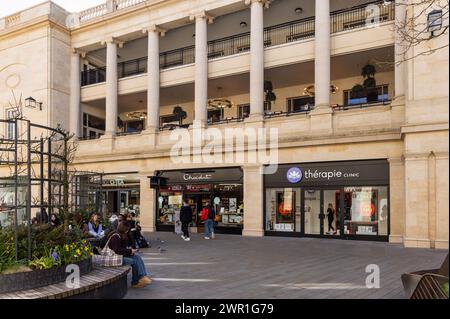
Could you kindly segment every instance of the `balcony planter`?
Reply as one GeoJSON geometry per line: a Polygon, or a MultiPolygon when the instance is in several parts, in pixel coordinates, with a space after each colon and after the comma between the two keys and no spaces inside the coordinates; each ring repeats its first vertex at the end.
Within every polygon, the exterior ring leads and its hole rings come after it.
{"type": "MultiPolygon", "coordinates": [[[[50,285],[65,281],[69,273],[66,273],[66,269],[67,265],[63,265],[58,267],[44,270],[34,270],[32,271],[0,275],[0,293],[5,293],[36,288],[50,285]]],[[[80,273],[80,277],[92,271],[92,259],[89,258],[74,264],[79,265],[80,273]]]]}

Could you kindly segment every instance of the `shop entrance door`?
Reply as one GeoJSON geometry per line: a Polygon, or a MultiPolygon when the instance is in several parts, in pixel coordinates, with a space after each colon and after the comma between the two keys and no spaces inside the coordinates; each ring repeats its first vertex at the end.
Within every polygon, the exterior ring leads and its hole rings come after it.
{"type": "Polygon", "coordinates": [[[303,229],[303,233],[309,235],[323,235],[323,223],[322,202],[322,191],[319,189],[302,189],[302,210],[303,229]]]}
{"type": "Polygon", "coordinates": [[[185,193],[184,195],[184,199],[188,202],[192,209],[193,213],[193,220],[192,225],[197,227],[197,232],[199,232],[200,233],[204,231],[204,224],[205,223],[200,220],[201,210],[205,207],[207,202],[210,202],[211,198],[211,194],[209,193],[185,193]]]}
{"type": "Polygon", "coordinates": [[[302,216],[302,234],[308,235],[338,237],[343,234],[343,222],[342,209],[343,201],[341,197],[342,195],[342,189],[315,188],[316,189],[302,189],[302,204],[301,208],[302,216]]]}

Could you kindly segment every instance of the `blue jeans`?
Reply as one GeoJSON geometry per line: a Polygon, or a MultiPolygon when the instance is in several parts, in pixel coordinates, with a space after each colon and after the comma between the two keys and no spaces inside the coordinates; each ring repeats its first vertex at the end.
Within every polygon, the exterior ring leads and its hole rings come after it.
{"type": "Polygon", "coordinates": [[[130,256],[124,256],[123,259],[123,265],[130,265],[132,268],[132,285],[133,285],[137,284],[140,279],[145,276],[147,276],[147,274],[144,262],[140,256],[138,255],[134,255],[130,256]]]}
{"type": "Polygon", "coordinates": [[[210,237],[211,235],[214,231],[214,223],[212,219],[207,219],[205,222],[205,237],[210,237]]]}

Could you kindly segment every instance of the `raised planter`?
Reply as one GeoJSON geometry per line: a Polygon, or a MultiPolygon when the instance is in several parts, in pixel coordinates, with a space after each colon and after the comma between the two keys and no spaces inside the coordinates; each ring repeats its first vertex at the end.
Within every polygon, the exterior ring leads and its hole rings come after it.
{"type": "MultiPolygon", "coordinates": [[[[11,274],[0,275],[0,293],[5,293],[36,288],[50,285],[65,281],[69,273],[66,273],[67,264],[56,268],[41,270],[36,270],[11,274]]],[[[90,258],[74,264],[79,265],[80,273],[80,277],[92,271],[92,259],[90,258]]]]}

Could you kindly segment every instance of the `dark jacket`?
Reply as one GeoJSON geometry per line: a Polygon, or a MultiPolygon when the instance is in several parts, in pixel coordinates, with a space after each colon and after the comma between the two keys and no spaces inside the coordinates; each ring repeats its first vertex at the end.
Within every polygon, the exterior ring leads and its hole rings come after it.
{"type": "Polygon", "coordinates": [[[208,207],[207,205],[208,211],[208,219],[214,220],[216,215],[216,213],[213,207],[209,205],[208,207]]]}
{"type": "Polygon", "coordinates": [[[182,206],[180,210],[180,221],[185,222],[191,222],[193,214],[192,209],[190,206],[182,206]]]}
{"type": "Polygon", "coordinates": [[[132,250],[127,248],[128,243],[128,239],[122,239],[122,237],[116,232],[115,232],[111,235],[108,247],[113,250],[116,254],[126,256],[131,256],[132,254],[132,250]]]}

